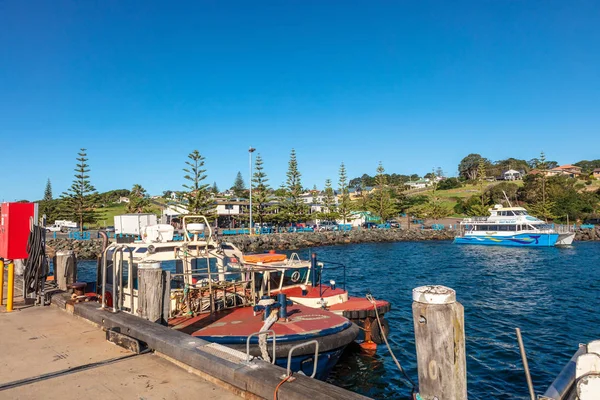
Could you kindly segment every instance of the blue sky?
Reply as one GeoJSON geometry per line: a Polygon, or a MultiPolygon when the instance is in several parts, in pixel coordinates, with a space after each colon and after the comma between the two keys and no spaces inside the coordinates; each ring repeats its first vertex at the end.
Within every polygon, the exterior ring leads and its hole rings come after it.
{"type": "Polygon", "coordinates": [[[381,160],[387,172],[424,174],[439,166],[449,175],[455,175],[459,160],[472,151],[494,160],[510,157],[531,159],[544,149],[549,159],[564,163],[600,158],[600,23],[600,3],[596,1],[371,1],[208,1],[172,2],[140,1],[29,1],[9,0],[0,2],[0,136],[5,168],[0,173],[0,200],[40,199],[47,179],[52,181],[55,198],[71,184],[77,149],[87,147],[93,185],[101,191],[141,184],[152,194],[181,189],[186,154],[197,148],[205,157],[209,183],[216,181],[221,190],[232,185],[238,170],[248,183],[248,146],[253,146],[261,153],[272,187],[284,182],[290,150],[295,147],[305,187],[322,186],[327,177],[337,182],[339,164],[345,162],[350,177],[373,173],[381,160]]]}

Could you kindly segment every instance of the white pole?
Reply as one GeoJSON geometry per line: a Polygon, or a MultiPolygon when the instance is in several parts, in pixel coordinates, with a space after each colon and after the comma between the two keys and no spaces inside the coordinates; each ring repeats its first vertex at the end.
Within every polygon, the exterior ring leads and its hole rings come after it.
{"type": "Polygon", "coordinates": [[[249,235],[252,235],[252,225],[253,227],[252,220],[252,154],[255,150],[255,148],[250,147],[248,151],[249,151],[249,171],[250,169],[249,187],[249,235]]]}

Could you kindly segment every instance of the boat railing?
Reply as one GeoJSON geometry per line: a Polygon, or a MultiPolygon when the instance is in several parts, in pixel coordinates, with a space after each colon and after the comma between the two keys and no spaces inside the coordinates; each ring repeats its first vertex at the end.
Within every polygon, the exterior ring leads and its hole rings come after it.
{"type": "MultiPolygon", "coordinates": [[[[183,239],[186,243],[187,242],[191,241],[190,236],[190,232],[188,232],[188,228],[186,220],[199,220],[197,219],[203,220],[204,228],[206,230],[208,230],[208,235],[204,235],[207,243],[211,241],[213,237],[212,229],[209,223],[207,218],[203,215],[185,215],[182,219],[182,223],[184,232],[183,239]]],[[[196,235],[196,239],[200,236],[196,235]]]]}
{"type": "Polygon", "coordinates": [[[253,336],[268,335],[267,338],[272,335],[272,348],[271,363],[275,365],[276,355],[276,334],[274,330],[270,329],[271,330],[266,330],[253,333],[247,336],[246,343],[246,362],[251,362],[250,347],[250,341],[253,336]]]}
{"type": "Polygon", "coordinates": [[[575,229],[573,225],[565,225],[559,224],[561,225],[555,225],[554,228],[557,233],[562,234],[567,233],[571,233],[575,232],[575,229]]]}
{"type": "Polygon", "coordinates": [[[107,247],[102,253],[101,266],[101,285],[100,289],[101,301],[101,309],[108,309],[108,296],[110,295],[112,299],[112,309],[111,311],[115,313],[123,309],[123,304],[125,300],[125,296],[129,295],[129,309],[132,314],[134,313],[133,263],[133,251],[127,244],[115,244],[107,247]],[[111,291],[109,294],[107,280],[109,266],[108,261],[108,256],[112,251],[112,261],[111,270],[112,274],[111,291]],[[129,255],[127,261],[128,265],[127,282],[127,291],[124,287],[124,264],[126,251],[129,255]]]}
{"type": "Polygon", "coordinates": [[[468,217],[470,218],[465,218],[460,222],[463,223],[482,222],[486,222],[488,221],[488,217],[468,217]]]}
{"type": "Polygon", "coordinates": [[[291,362],[292,356],[294,351],[300,348],[314,344],[315,348],[313,372],[309,377],[314,378],[316,375],[318,363],[319,349],[319,342],[316,340],[312,340],[307,342],[296,345],[290,348],[288,354],[287,367],[286,371],[286,375],[281,378],[288,379],[291,375],[291,362]]]}
{"type": "Polygon", "coordinates": [[[342,288],[346,291],[346,265],[341,263],[329,261],[319,260],[319,263],[321,263],[321,272],[319,275],[319,284],[321,292],[320,294],[322,297],[322,286],[321,286],[323,275],[323,270],[333,270],[342,269],[343,279],[341,283],[342,288]]]}
{"type": "Polygon", "coordinates": [[[177,286],[183,283],[183,287],[179,287],[172,290],[172,296],[176,301],[176,306],[172,313],[201,314],[253,305],[256,299],[255,290],[255,278],[253,273],[246,273],[238,271],[222,271],[216,272],[202,268],[187,272],[171,274],[171,281],[177,286]],[[191,284],[186,283],[196,278],[196,282],[191,284]],[[216,274],[220,279],[213,279],[216,274]],[[234,279],[226,280],[233,275],[234,279]]]}
{"type": "Polygon", "coordinates": [[[301,263],[302,261],[299,256],[298,253],[292,253],[288,259],[287,262],[289,264],[297,263],[301,263]]]}

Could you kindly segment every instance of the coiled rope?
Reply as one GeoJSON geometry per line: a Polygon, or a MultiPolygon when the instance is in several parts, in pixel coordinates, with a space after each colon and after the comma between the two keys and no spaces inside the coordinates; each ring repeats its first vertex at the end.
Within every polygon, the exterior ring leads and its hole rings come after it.
{"type": "Polygon", "coordinates": [[[23,275],[25,291],[24,297],[31,293],[35,293],[36,297],[41,296],[49,270],[48,262],[45,251],[45,246],[44,242],[45,236],[45,228],[33,225],[28,240],[27,247],[28,257],[25,263],[25,269],[23,275]]]}

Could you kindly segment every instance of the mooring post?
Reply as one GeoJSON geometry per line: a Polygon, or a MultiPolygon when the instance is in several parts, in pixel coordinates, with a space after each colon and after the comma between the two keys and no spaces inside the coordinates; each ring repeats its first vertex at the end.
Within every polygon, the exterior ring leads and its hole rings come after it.
{"type": "Polygon", "coordinates": [[[464,307],[456,301],[456,294],[453,289],[442,286],[433,285],[420,287],[413,289],[413,302],[412,306],[418,367],[419,393],[424,400],[458,400],[467,399],[467,388],[464,319],[464,307]]]}
{"type": "Polygon", "coordinates": [[[67,286],[76,282],[77,280],[77,264],[75,252],[71,250],[64,250],[56,252],[54,267],[55,265],[55,279],[59,289],[65,291],[67,290],[67,286]]]}
{"type": "Polygon", "coordinates": [[[139,316],[152,322],[161,322],[163,310],[163,290],[164,286],[163,277],[163,272],[160,267],[160,263],[140,263],[138,266],[138,312],[139,316]]]}

